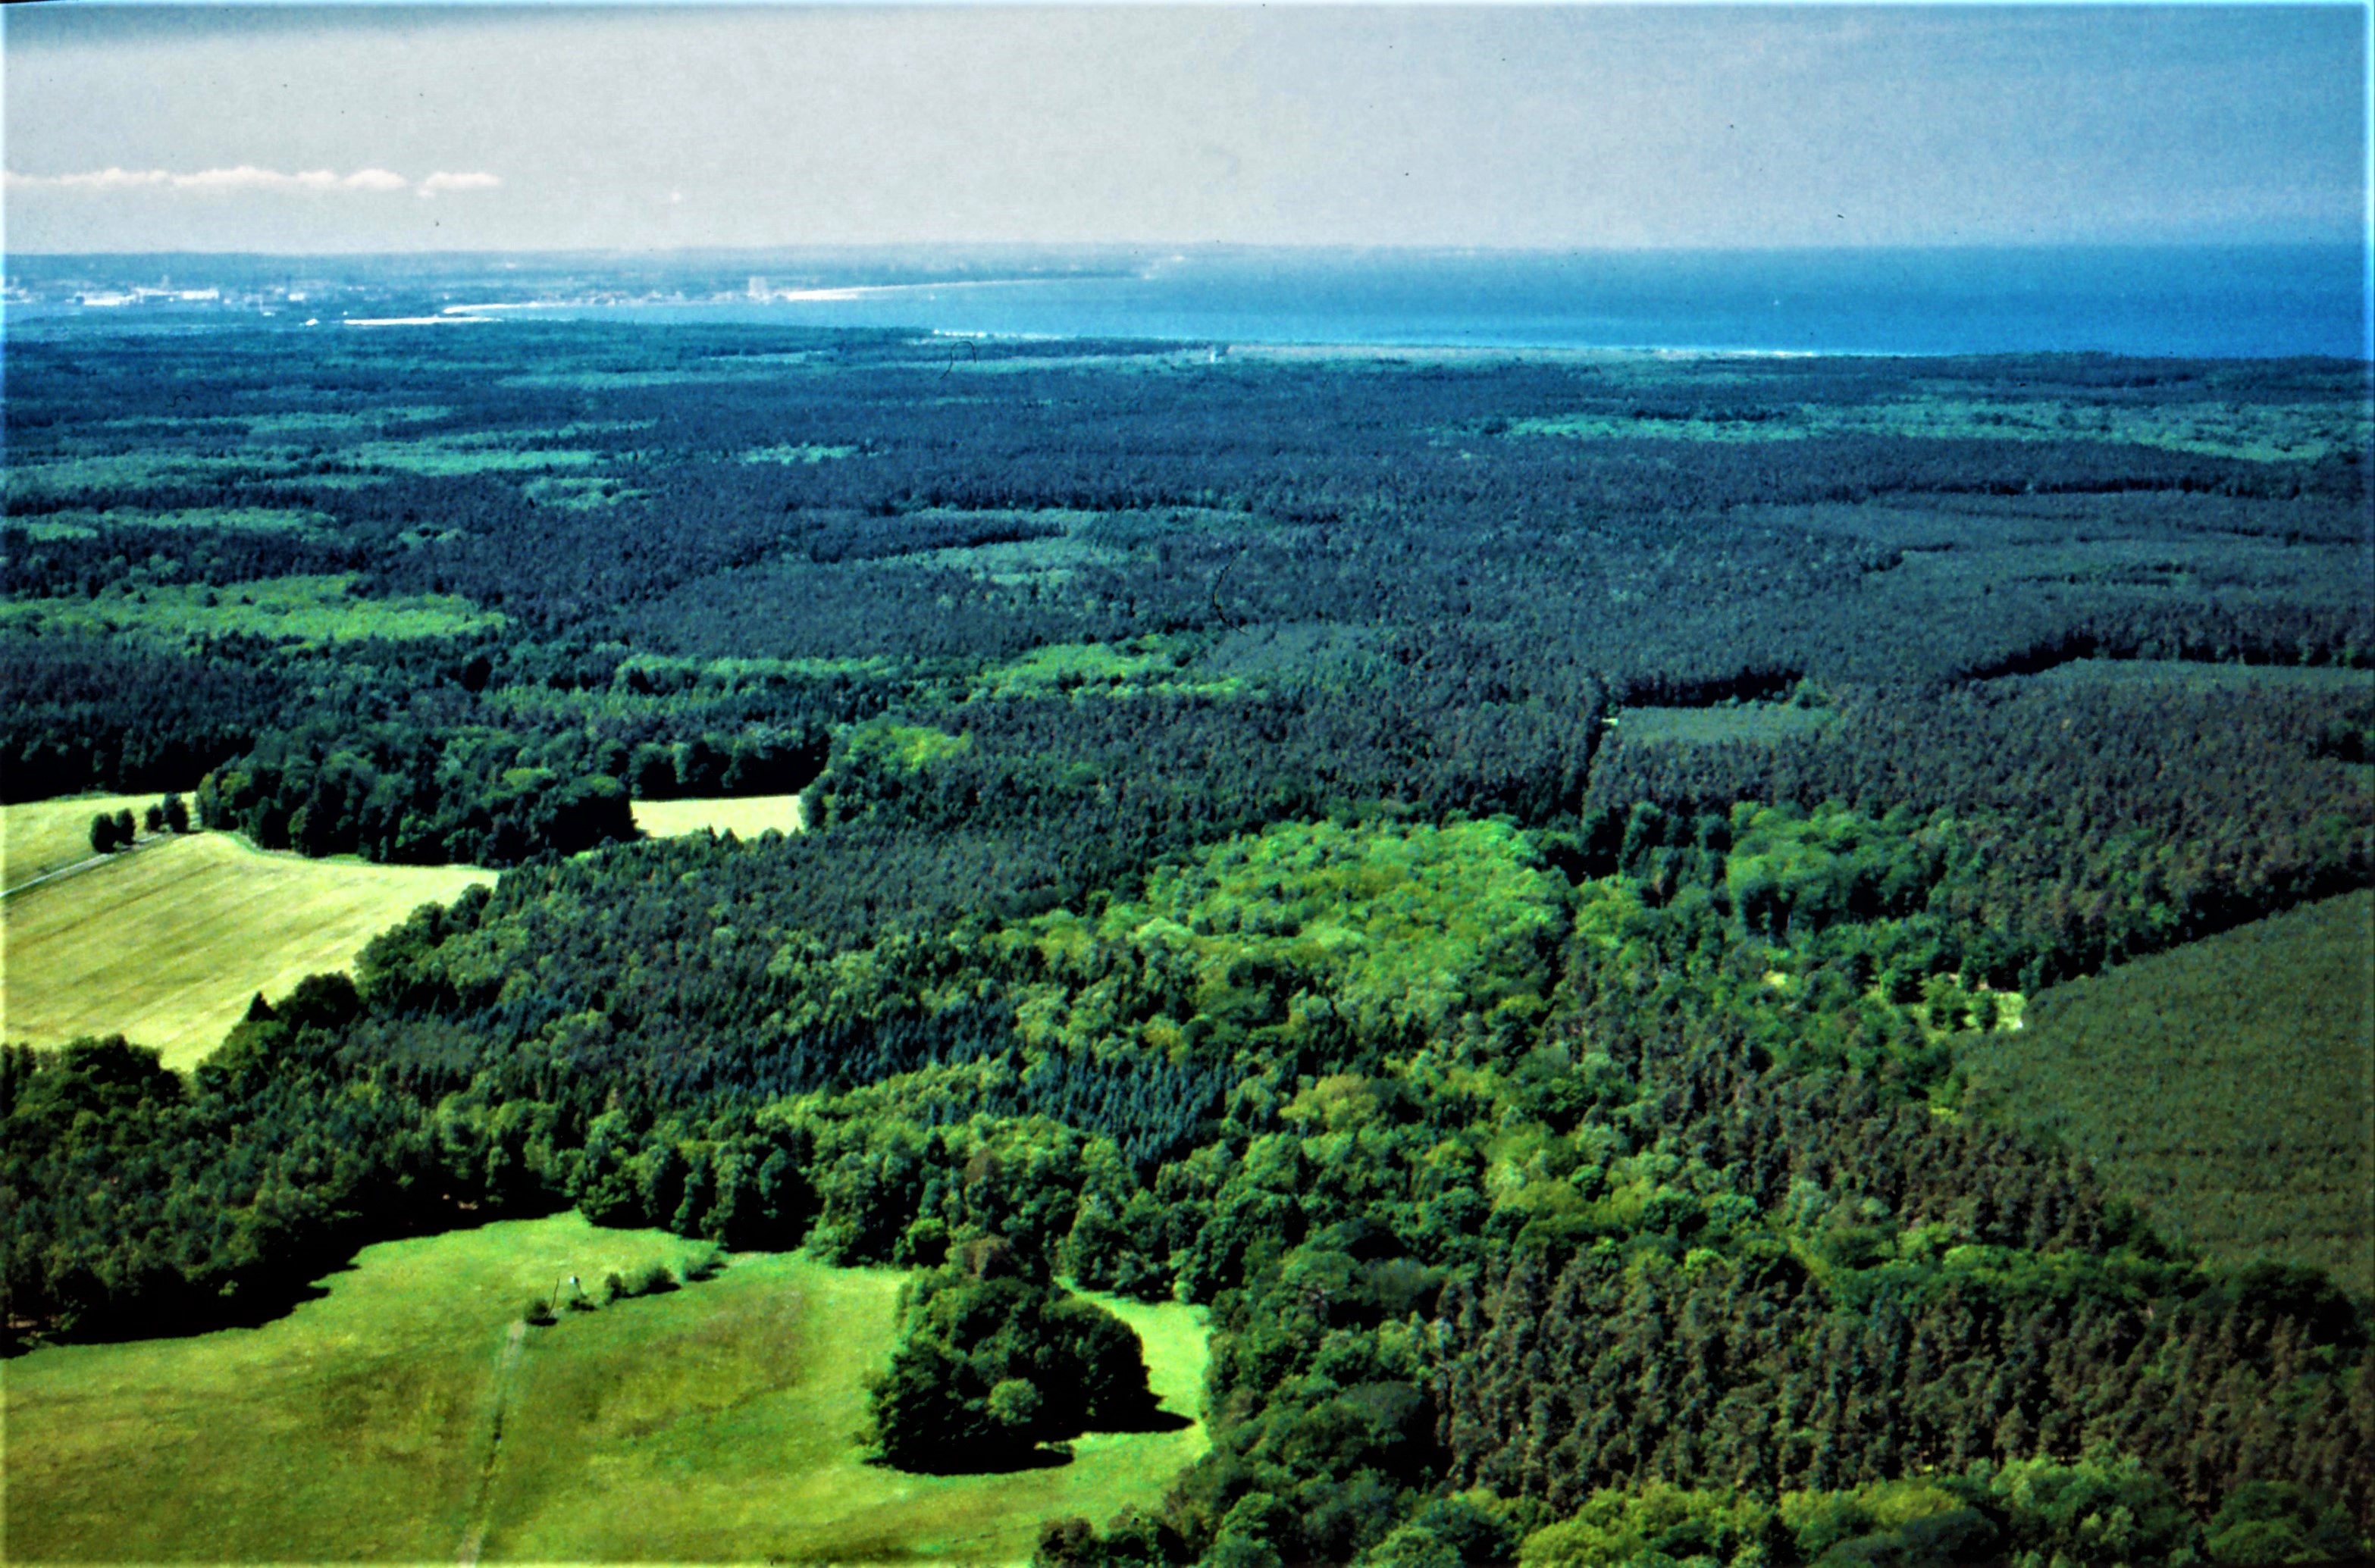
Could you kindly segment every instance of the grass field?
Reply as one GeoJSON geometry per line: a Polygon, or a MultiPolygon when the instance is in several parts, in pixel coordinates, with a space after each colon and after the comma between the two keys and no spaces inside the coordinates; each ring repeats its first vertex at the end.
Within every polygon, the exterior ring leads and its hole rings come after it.
{"type": "Polygon", "coordinates": [[[137,823],[148,808],[162,800],[162,795],[127,796],[92,795],[0,807],[0,889],[13,890],[59,868],[93,857],[89,830],[93,816],[128,808],[137,823]]]}
{"type": "Polygon", "coordinates": [[[2221,664],[2194,661],[2086,658],[2055,665],[2029,678],[2060,685],[2127,685],[2176,682],[2193,691],[2230,691],[2242,695],[2256,688],[2351,693],[2375,698],[2375,670],[2358,667],[2221,664]]]}
{"type": "MultiPolygon", "coordinates": [[[[41,1349],[9,1365],[5,1551],[10,1561],[454,1561],[475,1537],[482,1561],[1023,1561],[1042,1518],[1154,1503],[1171,1476],[1203,1449],[1203,1429],[1081,1439],[1070,1466],[999,1476],[920,1478],[863,1465],[853,1435],[863,1420],[863,1379],[888,1360],[899,1274],[831,1268],[798,1255],[746,1255],[712,1280],[532,1327],[512,1350],[522,1305],[571,1272],[587,1281],[656,1260],[679,1268],[700,1246],[660,1232],[597,1231],[573,1213],[372,1246],[327,1282],[328,1294],[261,1328],[122,1345],[41,1349]]],[[[1185,1414],[1203,1376],[1203,1332],[1194,1308],[1121,1304],[1145,1339],[1158,1393],[1185,1414]]]]}
{"type": "Polygon", "coordinates": [[[812,466],[821,462],[855,456],[859,450],[855,446],[809,443],[777,445],[741,453],[740,460],[746,463],[799,464],[812,466]]]}
{"type": "Polygon", "coordinates": [[[1966,1038],[1958,1054],[1977,1107],[2055,1135],[2091,1158],[2109,1185],[2144,1205],[2163,1228],[2227,1263],[2263,1257],[2320,1267],[2360,1297],[2375,1296],[2375,1228],[2369,1225],[2369,1194],[2375,1184],[2375,894],[2362,891],[2322,902],[2032,997],[2022,1032],[1966,1038]]]}
{"type": "Polygon", "coordinates": [[[660,801],[635,800],[631,807],[636,829],[652,837],[664,838],[708,831],[722,835],[729,831],[747,842],[765,831],[798,832],[804,829],[803,808],[798,794],[755,796],[698,798],[660,801]]]}
{"type": "Polygon", "coordinates": [[[2080,404],[2062,399],[2009,399],[1928,393],[1867,403],[1763,407],[1751,412],[1660,417],[1582,412],[1506,420],[1504,433],[1521,436],[1731,442],[1785,441],[1849,433],[1938,438],[2121,442],[2263,462],[2312,462],[2341,452],[2364,451],[2374,436],[2360,400],[2345,394],[2330,401],[2294,404],[2183,402],[2156,405],[2080,404]]]}
{"type": "Polygon", "coordinates": [[[256,580],[219,589],[191,585],[152,587],[129,593],[112,590],[95,598],[24,599],[0,606],[0,626],[39,633],[133,634],[174,641],[240,635],[309,646],[373,638],[402,640],[462,635],[500,626],[504,619],[451,595],[420,595],[382,598],[356,597],[349,575],[307,575],[256,580]]]}
{"type": "Polygon", "coordinates": [[[335,529],[335,520],[325,514],[307,510],[252,507],[218,507],[160,511],[112,508],[105,512],[68,511],[51,513],[28,525],[36,538],[94,537],[101,525],[171,529],[210,529],[238,532],[318,534],[335,529]]]}
{"type": "MultiPolygon", "coordinates": [[[[424,902],[450,901],[471,883],[490,881],[493,874],[472,867],[398,867],[266,854],[228,834],[198,833],[154,843],[102,865],[42,884],[8,899],[0,918],[6,954],[5,985],[0,985],[0,1034],[9,1041],[55,1046],[79,1035],[117,1033],[160,1051],[169,1066],[187,1067],[215,1048],[257,991],[278,997],[307,974],[345,969],[367,941],[424,902]]],[[[5,808],[12,845],[20,813],[38,822],[61,807],[74,809],[87,827],[95,799],[5,808]]]]}

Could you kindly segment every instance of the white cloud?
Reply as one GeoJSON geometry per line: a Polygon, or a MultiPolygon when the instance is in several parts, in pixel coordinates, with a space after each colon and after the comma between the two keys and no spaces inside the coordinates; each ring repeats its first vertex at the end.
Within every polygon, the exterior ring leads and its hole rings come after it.
{"type": "Polygon", "coordinates": [[[132,171],[112,167],[100,171],[53,175],[33,175],[6,171],[4,186],[9,190],[52,190],[107,193],[148,189],[168,189],[210,195],[250,194],[391,194],[413,189],[425,197],[441,192],[490,189],[502,183],[497,176],[483,172],[434,172],[416,184],[402,175],[382,168],[367,167],[344,175],[327,169],[288,172],[247,165],[183,172],[156,170],[132,171]]]}
{"type": "Polygon", "coordinates": [[[26,175],[11,171],[6,172],[5,184],[8,190],[50,188],[90,190],[119,190],[168,184],[172,177],[164,171],[129,171],[113,167],[101,171],[56,176],[26,175]]]}
{"type": "Polygon", "coordinates": [[[445,192],[487,190],[498,187],[502,183],[499,177],[484,171],[450,172],[437,171],[430,174],[420,181],[418,187],[419,194],[425,197],[445,192]]]}

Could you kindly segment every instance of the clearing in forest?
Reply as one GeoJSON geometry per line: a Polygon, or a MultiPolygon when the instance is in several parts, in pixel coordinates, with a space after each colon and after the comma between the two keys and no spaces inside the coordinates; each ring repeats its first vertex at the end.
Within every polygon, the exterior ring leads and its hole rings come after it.
{"type": "MultiPolygon", "coordinates": [[[[0,1032],[10,1042],[56,1046],[79,1036],[117,1034],[160,1050],[170,1067],[190,1067],[216,1047],[258,992],[279,997],[308,974],[347,969],[367,941],[424,903],[450,902],[470,884],[491,882],[494,873],[468,867],[395,867],[265,853],[229,834],[202,832],[155,841],[94,867],[41,883],[7,899],[0,921],[6,949],[5,984],[0,986],[0,1032]]],[[[57,803],[6,808],[13,883],[19,815],[40,823],[57,803]]],[[[70,801],[85,826],[102,800],[70,801]]]]}
{"type": "Polygon", "coordinates": [[[769,831],[789,833],[803,831],[805,821],[801,797],[796,794],[786,795],[632,801],[631,809],[634,825],[642,832],[653,838],[673,837],[707,831],[722,836],[729,832],[746,843],[769,831]]]}
{"type": "MultiPolygon", "coordinates": [[[[161,1561],[193,1552],[221,1561],[454,1561],[470,1544],[480,1561],[1025,1561],[1043,1518],[1155,1506],[1171,1478],[1205,1448],[1204,1428],[1076,1439],[1071,1464],[994,1476],[917,1476],[865,1465],[854,1435],[865,1422],[864,1379],[889,1362],[902,1273],[831,1267],[797,1254],[739,1256],[715,1279],[582,1312],[568,1310],[511,1346],[525,1306],[573,1274],[597,1298],[603,1276],[662,1264],[679,1273],[708,1246],[654,1231],[599,1230],[572,1213],[371,1246],[326,1283],[327,1294],[262,1327],[124,1344],[42,1348],[12,1363],[6,1387],[9,1547],[22,1560],[161,1561]]],[[[1204,1373],[1205,1336],[1199,1309],[1102,1299],[1140,1334],[1155,1390],[1169,1409],[1192,1415],[1204,1373]]]]}
{"type": "Polygon", "coordinates": [[[2367,1196],[2375,1185],[2375,894],[2363,890],[2318,902],[2048,991],[2031,999],[2021,1032],[1966,1036],[1957,1055],[1977,1105],[2059,1138],[2091,1160],[2111,1188],[2139,1202],[2162,1228],[2225,1263],[2265,1259],[2319,1267],[2360,1298],[2375,1293],[2375,1236],[2368,1230],[2367,1196]]]}

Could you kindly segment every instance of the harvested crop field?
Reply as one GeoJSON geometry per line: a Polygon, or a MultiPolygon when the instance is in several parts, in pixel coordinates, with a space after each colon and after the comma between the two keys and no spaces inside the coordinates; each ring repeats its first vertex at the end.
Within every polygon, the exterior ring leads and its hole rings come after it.
{"type": "Polygon", "coordinates": [[[666,838],[707,831],[721,835],[730,832],[746,842],[766,831],[799,832],[805,825],[800,796],[787,794],[772,796],[633,801],[632,810],[636,828],[650,837],[666,838]]]}
{"type": "MultiPolygon", "coordinates": [[[[260,851],[230,834],[199,833],[163,840],[9,897],[0,925],[6,946],[5,986],[0,986],[0,1030],[8,1041],[56,1046],[78,1036],[117,1034],[160,1050],[169,1067],[190,1066],[213,1050],[258,992],[277,998],[307,974],[347,969],[367,941],[424,903],[449,902],[470,885],[492,881],[493,872],[465,867],[411,867],[317,860],[260,851]]],[[[76,802],[87,823],[90,802],[76,802]]]]}

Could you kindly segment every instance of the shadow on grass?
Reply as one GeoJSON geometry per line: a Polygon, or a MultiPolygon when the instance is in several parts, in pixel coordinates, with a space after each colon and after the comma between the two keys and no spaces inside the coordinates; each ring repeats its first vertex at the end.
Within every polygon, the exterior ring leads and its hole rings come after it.
{"type": "Polygon", "coordinates": [[[867,1462],[879,1468],[907,1474],[947,1476],[1006,1474],[1060,1468],[1072,1464],[1074,1456],[1066,1444],[1023,1446],[1019,1445],[977,1449],[928,1457],[914,1456],[903,1463],[878,1456],[867,1462]]]}
{"type": "Polygon", "coordinates": [[[1185,1430],[1194,1424],[1191,1419],[1150,1404],[1143,1409],[1127,1417],[1102,1423],[1095,1430],[1101,1432],[1122,1434],[1164,1433],[1185,1430]]]}
{"type": "Polygon", "coordinates": [[[106,1343],[194,1338],[225,1329],[262,1327],[289,1315],[300,1306],[329,1296],[328,1281],[353,1270],[360,1250],[384,1242],[472,1230],[496,1221],[546,1217],[569,1206],[539,1196],[506,1206],[459,1201],[441,1195],[440,1199],[409,1210],[339,1227],[267,1266],[254,1267],[235,1277],[226,1291],[210,1291],[166,1279],[162,1285],[116,1300],[95,1289],[87,1289],[88,1304],[61,1320],[10,1317],[0,1323],[0,1360],[12,1359],[45,1345],[106,1343]]]}
{"type": "MultiPolygon", "coordinates": [[[[1020,1444],[993,1444],[951,1451],[936,1456],[910,1456],[904,1463],[878,1456],[867,1462],[879,1468],[911,1474],[943,1476],[1008,1474],[1065,1467],[1074,1459],[1069,1441],[1026,1446],[1020,1444]]],[[[1122,1418],[1102,1421],[1093,1431],[1100,1434],[1128,1435],[1166,1433],[1184,1430],[1194,1424],[1190,1420],[1150,1404],[1141,1410],[1122,1418]]]]}
{"type": "MultiPolygon", "coordinates": [[[[169,1303],[175,1310],[159,1311],[159,1303],[146,1300],[107,1315],[95,1313],[59,1323],[41,1324],[11,1319],[0,1338],[0,1360],[11,1359],[49,1345],[104,1343],[188,1338],[232,1328],[256,1329],[288,1315],[298,1306],[330,1295],[324,1284],[273,1281],[242,1298],[198,1297],[194,1303],[184,1296],[169,1303]]],[[[349,1264],[330,1271],[343,1273],[349,1264]]]]}

